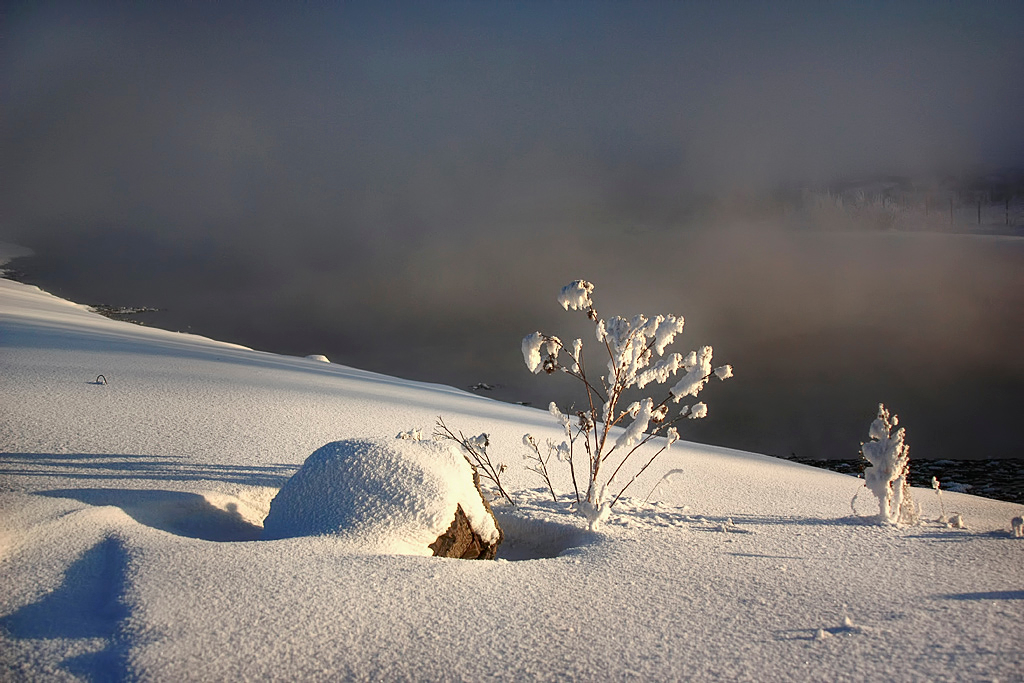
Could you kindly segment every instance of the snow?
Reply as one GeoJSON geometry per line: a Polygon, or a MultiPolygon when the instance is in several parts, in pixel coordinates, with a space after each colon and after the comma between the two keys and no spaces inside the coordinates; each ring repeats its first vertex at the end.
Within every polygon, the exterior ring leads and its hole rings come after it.
{"type": "Polygon", "coordinates": [[[315,451],[284,485],[272,502],[264,524],[263,538],[269,540],[305,536],[329,535],[357,551],[432,556],[430,545],[448,529],[455,517],[457,507],[461,506],[475,532],[487,543],[498,542],[499,533],[486,509],[473,481],[472,470],[464,457],[448,442],[444,444],[400,438],[353,439],[330,443],[315,451]]]}
{"type": "Polygon", "coordinates": [[[539,332],[535,332],[526,336],[522,341],[522,352],[526,365],[531,372],[538,374],[542,368],[542,360],[540,352],[541,346],[545,344],[545,339],[543,334],[539,332]]]}
{"type": "Polygon", "coordinates": [[[653,415],[654,404],[652,398],[645,398],[642,402],[638,402],[631,405],[627,410],[634,418],[633,422],[620,434],[615,443],[615,448],[628,448],[642,439],[645,432],[653,415]]]}
{"type": "Polygon", "coordinates": [[[703,346],[699,352],[691,351],[682,362],[685,372],[677,384],[669,390],[677,402],[685,396],[695,397],[705,385],[712,372],[712,346],[703,346]]]}
{"type": "Polygon", "coordinates": [[[654,349],[659,356],[663,355],[666,347],[673,342],[676,335],[682,332],[685,322],[683,317],[670,315],[665,317],[659,315],[654,319],[653,324],[654,349]]]}
{"type": "Polygon", "coordinates": [[[240,346],[110,320],[28,286],[0,279],[0,680],[458,680],[1021,680],[1024,658],[1019,644],[1024,608],[1024,543],[1010,535],[1010,520],[1022,514],[1020,506],[945,491],[942,498],[968,525],[962,530],[940,525],[938,496],[917,492],[924,521],[917,526],[884,526],[850,513],[850,500],[864,485],[854,478],[764,456],[678,441],[630,489],[638,498],[620,499],[599,533],[587,532],[585,519],[567,513],[572,487],[564,466],[551,470],[558,503],[521,464],[522,434],[561,441],[564,428],[545,411],[499,403],[448,387],[421,384],[332,364],[253,351],[240,346]],[[494,506],[507,536],[496,561],[459,561],[354,547],[336,537],[305,535],[263,541],[263,522],[277,493],[310,456],[326,444],[355,440],[390,444],[401,430],[428,432],[438,415],[465,433],[489,433],[491,456],[510,465],[502,477],[518,504],[494,506]]]}
{"type": "Polygon", "coordinates": [[[908,480],[909,448],[904,441],[904,429],[900,428],[891,433],[898,424],[898,416],[891,414],[881,403],[878,409],[878,416],[871,424],[869,430],[870,440],[862,445],[862,453],[868,464],[864,471],[865,486],[877,497],[879,504],[879,520],[886,523],[898,523],[905,515],[907,504],[912,508],[914,504],[910,501],[904,501],[904,488],[908,480]]]}
{"type": "Polygon", "coordinates": [[[585,310],[593,306],[591,295],[594,289],[594,285],[584,280],[576,280],[562,288],[558,297],[558,301],[564,310],[585,310]]]}

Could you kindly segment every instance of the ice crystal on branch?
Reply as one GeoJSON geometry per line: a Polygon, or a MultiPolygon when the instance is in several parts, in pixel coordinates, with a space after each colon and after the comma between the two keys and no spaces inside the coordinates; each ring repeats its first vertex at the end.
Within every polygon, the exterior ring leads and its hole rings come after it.
{"type": "Polygon", "coordinates": [[[583,383],[586,409],[577,411],[575,425],[553,402],[548,409],[566,432],[567,441],[560,444],[548,443],[548,456],[543,455],[537,441],[528,434],[524,439],[534,471],[547,479],[547,465],[552,459],[569,464],[576,500],[576,507],[594,530],[609,516],[612,507],[641,473],[679,438],[675,425],[679,420],[705,418],[708,408],[703,402],[686,406],[670,420],[668,403],[677,403],[686,396],[696,397],[713,375],[722,381],[733,376],[732,366],[712,367],[712,348],[708,345],[686,355],[665,352],[683,330],[684,317],[670,315],[600,318],[592,300],[594,284],[578,279],[561,289],[557,302],[566,310],[582,310],[595,324],[595,336],[607,355],[606,374],[592,383],[587,374],[582,341],[576,338],[568,348],[557,338],[537,331],[525,337],[521,346],[526,367],[535,374],[562,371],[583,383]],[[659,402],[649,396],[620,408],[626,391],[665,384],[678,375],[678,379],[659,402]],[[623,470],[637,452],[655,437],[666,437],[657,450],[642,465],[623,470]],[[578,456],[581,473],[586,466],[585,489],[580,488],[574,456],[578,456]],[[618,476],[633,475],[624,485],[619,482],[618,476]],[[623,428],[614,438],[609,439],[613,427],[623,428]],[[612,496],[611,488],[619,488],[612,496]]]}

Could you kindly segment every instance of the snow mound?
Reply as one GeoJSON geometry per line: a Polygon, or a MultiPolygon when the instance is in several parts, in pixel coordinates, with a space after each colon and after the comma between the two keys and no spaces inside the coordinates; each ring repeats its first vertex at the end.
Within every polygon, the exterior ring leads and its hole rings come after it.
{"type": "Polygon", "coordinates": [[[392,438],[375,438],[331,442],[314,452],[274,498],[264,524],[263,538],[268,540],[302,536],[333,536],[365,552],[432,556],[430,546],[455,520],[457,506],[461,506],[475,532],[487,543],[497,543],[499,533],[474,484],[471,468],[462,455],[447,444],[392,438]]]}

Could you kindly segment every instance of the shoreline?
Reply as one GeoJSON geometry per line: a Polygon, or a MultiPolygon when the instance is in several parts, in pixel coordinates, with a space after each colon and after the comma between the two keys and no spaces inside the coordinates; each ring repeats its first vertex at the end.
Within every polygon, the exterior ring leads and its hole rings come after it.
{"type": "MultiPolygon", "coordinates": [[[[899,402],[890,385],[879,385],[879,390],[864,391],[863,383],[851,387],[858,393],[851,395],[848,390],[851,382],[847,381],[836,388],[822,388],[819,394],[830,401],[830,410],[811,425],[798,406],[791,406],[788,417],[781,413],[775,423],[760,420],[757,424],[732,421],[734,416],[749,408],[751,401],[744,397],[765,387],[754,384],[746,385],[740,395],[723,395],[715,413],[707,425],[695,425],[689,436],[691,441],[757,452],[787,459],[782,453],[800,453],[795,459],[800,462],[819,461],[839,464],[857,453],[857,444],[864,438],[860,431],[867,426],[857,424],[855,433],[849,427],[851,411],[858,411],[860,405],[877,405],[878,397],[884,395],[886,405],[894,404],[894,409],[903,417],[913,418],[907,422],[925,438],[914,440],[916,452],[932,456],[917,462],[936,461],[977,462],[954,457],[973,453],[968,449],[950,446],[940,449],[934,446],[943,434],[935,427],[944,407],[934,402],[926,404],[924,408],[939,409],[938,413],[926,413],[910,402],[899,402]],[[789,433],[777,426],[784,423],[793,425],[789,433]],[[918,415],[914,415],[912,408],[916,408],[918,415]]],[[[150,286],[148,299],[143,286],[134,300],[118,295],[118,289],[110,286],[96,292],[99,296],[77,296],[65,287],[48,288],[32,275],[33,268],[28,267],[26,277],[18,277],[19,273],[4,273],[4,277],[29,284],[71,301],[83,300],[94,309],[106,306],[119,314],[107,317],[125,320],[121,313],[129,309],[143,313],[144,321],[127,320],[171,331],[184,331],[288,356],[303,356],[319,352],[342,364],[398,377],[456,387],[486,398],[513,405],[528,398],[535,407],[545,405],[553,398],[561,403],[564,397],[551,394],[547,386],[538,390],[544,401],[536,400],[532,394],[523,395],[511,378],[512,367],[492,366],[490,373],[458,365],[459,360],[450,354],[434,365],[436,370],[433,377],[419,377],[409,364],[403,368],[381,368],[349,358],[332,347],[331,343],[344,336],[345,329],[334,329],[325,337],[323,331],[307,330],[300,325],[292,336],[300,342],[287,349],[273,343],[285,338],[279,335],[261,340],[242,334],[231,334],[232,327],[217,329],[187,316],[191,310],[185,304],[159,301],[160,290],[150,286]],[[142,310],[160,308],[159,315],[142,310]],[[489,392],[488,386],[497,389],[489,392]]],[[[993,388],[978,388],[980,397],[1000,410],[988,413],[989,423],[1007,436],[992,443],[1003,447],[998,449],[980,448],[978,461],[1012,461],[1019,457],[1020,449],[1004,448],[1014,436],[1012,424],[999,421],[1010,390],[996,384],[993,388]]],[[[0,261],[7,263],[22,259],[47,258],[33,250],[8,243],[0,243],[0,261]]],[[[966,481],[955,471],[952,476],[944,474],[939,476],[940,482],[949,479],[979,488],[986,483],[975,478],[966,481]]],[[[972,242],[989,242],[994,238],[982,236],[947,235],[939,233],[928,237],[964,239],[968,236],[972,242]]],[[[836,340],[826,335],[824,341],[811,339],[818,347],[836,340]]],[[[82,285],[83,281],[80,273],[78,278],[68,278],[69,283],[82,285]]],[[[61,274],[51,264],[47,272],[52,276],[61,274]]],[[[194,282],[190,286],[199,292],[206,285],[194,282]]],[[[417,356],[406,347],[401,353],[405,356],[417,356]]],[[[415,350],[414,342],[404,338],[401,343],[410,345],[415,350]]],[[[910,239],[922,237],[920,233],[907,233],[910,239]]],[[[998,238],[1016,242],[1021,238],[998,238]]],[[[514,369],[522,369],[520,360],[514,369]]],[[[907,387],[917,386],[911,382],[907,387]]],[[[941,441],[946,445],[953,442],[941,441]]]]}
{"type": "MultiPolygon", "coordinates": [[[[941,490],[967,494],[1024,505],[1024,458],[986,459],[982,460],[916,459],[910,460],[910,478],[912,487],[931,488],[933,476],[940,482],[941,490]]],[[[861,459],[844,459],[830,460],[810,459],[790,456],[778,458],[785,460],[862,478],[865,462],[861,459]]]]}

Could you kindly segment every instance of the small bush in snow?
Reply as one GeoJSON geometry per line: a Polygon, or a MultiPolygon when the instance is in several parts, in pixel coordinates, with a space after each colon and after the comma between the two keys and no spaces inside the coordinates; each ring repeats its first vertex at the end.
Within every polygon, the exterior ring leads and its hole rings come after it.
{"type": "Polygon", "coordinates": [[[687,397],[695,398],[713,375],[724,381],[733,375],[731,365],[712,368],[712,347],[705,346],[684,356],[678,353],[665,354],[665,349],[683,329],[683,317],[659,315],[649,320],[646,316],[600,318],[591,297],[595,286],[580,279],[562,288],[558,300],[564,310],[581,310],[596,326],[596,337],[607,356],[607,374],[596,378],[588,374],[581,339],[565,344],[557,337],[538,332],[525,336],[521,346],[527,369],[536,374],[562,372],[582,382],[586,407],[570,416],[551,403],[548,410],[561,425],[567,439],[560,444],[549,444],[547,457],[542,455],[536,440],[527,434],[523,441],[532,452],[528,457],[538,463],[533,469],[551,485],[545,470],[552,457],[569,466],[577,508],[594,530],[609,516],[612,507],[641,473],[679,438],[675,425],[681,420],[705,418],[708,407],[702,402],[684,404],[679,411],[671,407],[687,397]],[[626,391],[664,383],[680,375],[658,403],[651,396],[622,406],[626,391]],[[640,448],[657,436],[665,436],[664,444],[639,467],[623,470],[640,448]],[[615,436],[611,430],[618,425],[626,428],[615,436]],[[633,473],[623,485],[619,479],[633,473]]]}
{"type": "Polygon", "coordinates": [[[909,474],[909,446],[904,443],[904,428],[899,428],[893,433],[898,424],[898,417],[890,414],[883,404],[879,404],[878,415],[871,425],[869,431],[870,442],[862,444],[862,454],[869,464],[864,471],[865,486],[875,495],[879,502],[879,521],[890,524],[914,524],[918,518],[917,509],[910,495],[909,474]]]}
{"type": "Polygon", "coordinates": [[[948,519],[945,510],[941,494],[940,482],[937,478],[933,476],[931,482],[932,488],[935,490],[940,506],[941,515],[938,521],[944,524],[948,522],[948,519]]]}

